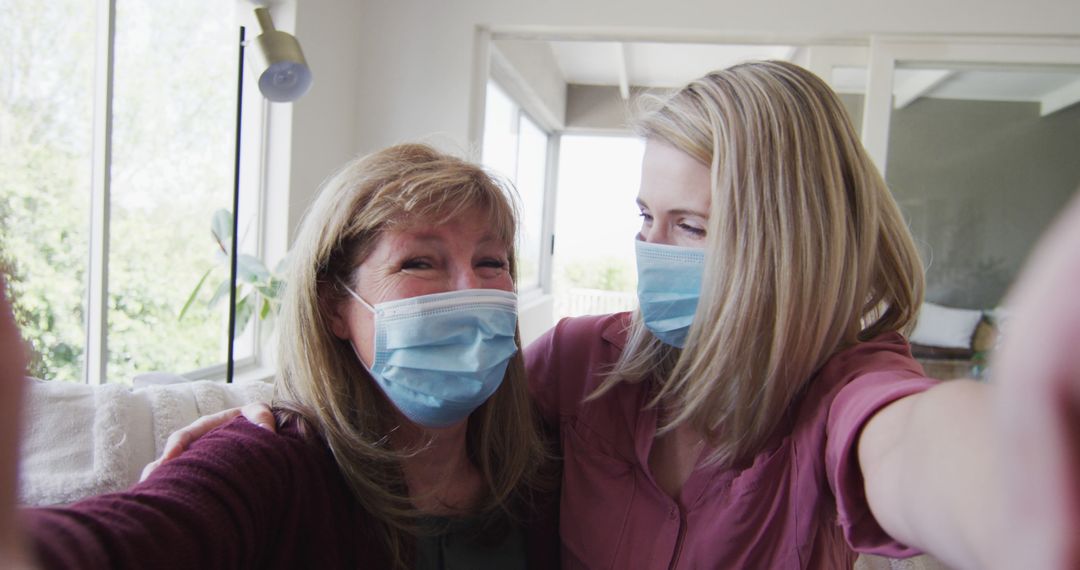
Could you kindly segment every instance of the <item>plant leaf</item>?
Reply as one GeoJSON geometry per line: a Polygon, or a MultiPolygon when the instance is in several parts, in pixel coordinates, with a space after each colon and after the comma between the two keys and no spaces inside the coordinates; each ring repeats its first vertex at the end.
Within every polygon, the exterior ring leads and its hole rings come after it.
{"type": "Polygon", "coordinates": [[[214,238],[223,252],[227,254],[232,250],[232,241],[233,229],[232,214],[229,210],[223,209],[218,209],[213,215],[211,225],[211,231],[214,238]]]}
{"type": "Polygon", "coordinates": [[[226,279],[219,284],[214,294],[208,303],[208,306],[212,308],[217,306],[221,301],[224,298],[228,297],[229,287],[229,281],[226,279]]]}
{"type": "Polygon", "coordinates": [[[238,301],[237,303],[235,328],[233,332],[233,338],[234,340],[245,330],[251,319],[254,313],[254,301],[251,293],[238,301]]]}
{"type": "Polygon", "coordinates": [[[198,293],[212,271],[213,268],[206,270],[184,304],[178,316],[177,321],[182,320],[188,310],[194,301],[198,293]]]}
{"type": "Polygon", "coordinates": [[[243,282],[254,285],[270,281],[271,277],[270,272],[260,260],[253,256],[245,254],[240,254],[237,258],[237,278],[238,282],[243,282]]]}

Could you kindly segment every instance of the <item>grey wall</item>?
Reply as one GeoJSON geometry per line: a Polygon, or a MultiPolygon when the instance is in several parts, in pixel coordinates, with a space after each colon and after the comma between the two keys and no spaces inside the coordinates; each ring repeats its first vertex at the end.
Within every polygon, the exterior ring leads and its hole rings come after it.
{"type": "Polygon", "coordinates": [[[647,91],[660,92],[631,86],[629,101],[623,101],[618,87],[570,84],[567,90],[566,119],[566,127],[568,131],[624,134],[629,132],[628,124],[634,112],[636,97],[647,91]]]}
{"type": "Polygon", "coordinates": [[[1038,104],[924,99],[892,114],[886,179],[909,220],[929,266],[927,273],[927,300],[951,306],[985,309],[998,305],[1040,234],[1080,186],[1080,105],[1040,118],[1038,104]]]}
{"type": "Polygon", "coordinates": [[[628,114],[627,102],[623,102],[618,87],[569,84],[567,91],[566,116],[566,126],[568,130],[601,131],[625,132],[627,128],[628,114]]]}
{"type": "Polygon", "coordinates": [[[562,129],[565,123],[567,99],[567,86],[557,62],[547,42],[522,40],[492,40],[492,59],[491,76],[502,85],[516,101],[525,106],[527,111],[549,128],[562,129]]]}
{"type": "Polygon", "coordinates": [[[863,101],[864,97],[861,95],[846,94],[840,93],[839,96],[844,107],[847,112],[856,132],[861,132],[861,127],[863,111],[863,101]]]}

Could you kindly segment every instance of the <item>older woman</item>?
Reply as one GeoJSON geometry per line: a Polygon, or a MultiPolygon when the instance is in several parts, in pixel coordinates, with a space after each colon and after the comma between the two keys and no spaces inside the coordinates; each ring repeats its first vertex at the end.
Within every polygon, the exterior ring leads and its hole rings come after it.
{"type": "Polygon", "coordinates": [[[479,168],[421,145],[402,145],[350,163],[326,184],[305,220],[293,248],[281,318],[280,375],[276,383],[278,435],[238,420],[198,441],[184,457],[169,463],[127,492],[88,499],[68,507],[28,510],[24,522],[44,567],[135,568],[301,568],[501,568],[550,567],[554,547],[535,508],[543,499],[543,466],[546,455],[527,393],[517,337],[513,247],[516,214],[506,192],[479,168]]]}

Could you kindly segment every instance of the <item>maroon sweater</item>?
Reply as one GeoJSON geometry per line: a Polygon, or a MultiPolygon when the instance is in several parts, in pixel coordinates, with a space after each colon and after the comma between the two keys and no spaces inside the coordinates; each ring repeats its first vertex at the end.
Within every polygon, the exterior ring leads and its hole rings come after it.
{"type": "MultiPolygon", "coordinates": [[[[25,526],[34,543],[43,568],[268,568],[389,568],[387,554],[372,533],[373,519],[355,502],[326,445],[320,440],[302,437],[293,426],[282,427],[277,435],[240,418],[199,439],[184,455],[159,467],[149,479],[124,492],[93,497],[66,507],[29,509],[23,513],[25,526]]],[[[558,541],[554,525],[542,524],[526,531],[531,568],[547,568],[557,564],[558,541]]]]}

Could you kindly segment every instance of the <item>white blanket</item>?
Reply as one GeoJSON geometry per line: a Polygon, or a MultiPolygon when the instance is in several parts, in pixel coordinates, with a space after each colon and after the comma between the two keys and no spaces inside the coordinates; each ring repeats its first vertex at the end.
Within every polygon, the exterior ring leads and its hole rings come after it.
{"type": "Polygon", "coordinates": [[[121,385],[92,386],[57,382],[30,381],[27,392],[20,469],[20,501],[28,505],[46,505],[67,503],[89,495],[121,490],[136,482],[143,467],[158,456],[169,434],[201,416],[255,401],[270,401],[273,385],[263,382],[227,384],[208,381],[199,381],[132,389],[121,385]]]}

